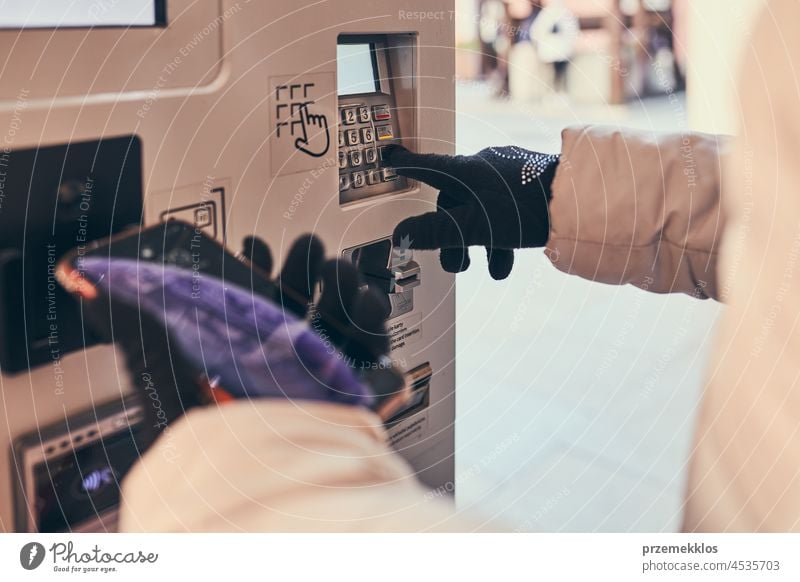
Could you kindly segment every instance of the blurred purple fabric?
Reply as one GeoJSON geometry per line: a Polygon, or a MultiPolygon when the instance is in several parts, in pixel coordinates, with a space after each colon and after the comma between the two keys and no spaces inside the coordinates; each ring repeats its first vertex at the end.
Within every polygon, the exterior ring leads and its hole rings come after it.
{"type": "MultiPolygon", "coordinates": [[[[369,406],[374,402],[370,390],[362,384],[334,347],[320,338],[306,322],[286,312],[273,302],[235,285],[193,270],[127,259],[85,257],[80,265],[84,276],[113,298],[149,314],[169,330],[170,337],[180,349],[182,354],[211,380],[237,398],[281,397],[292,399],[320,400],[348,404],[369,406]]],[[[113,333],[139,333],[139,330],[118,330],[113,333]]]]}

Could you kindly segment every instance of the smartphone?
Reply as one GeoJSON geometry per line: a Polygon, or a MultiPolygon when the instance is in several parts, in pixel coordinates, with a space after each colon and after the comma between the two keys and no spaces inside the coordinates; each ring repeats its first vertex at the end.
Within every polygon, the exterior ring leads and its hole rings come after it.
{"type": "MultiPolygon", "coordinates": [[[[123,262],[130,263],[128,278],[135,276],[135,265],[142,263],[170,266],[188,270],[199,276],[206,275],[227,283],[231,283],[244,290],[267,299],[301,318],[306,314],[307,300],[289,289],[281,289],[269,279],[269,275],[243,257],[236,257],[217,241],[209,237],[189,223],[172,220],[153,226],[121,233],[104,240],[97,240],[84,247],[78,247],[65,255],[56,267],[56,278],[67,290],[86,300],[96,299],[100,290],[86,275],[84,266],[99,258],[110,264],[116,260],[118,267],[123,262]]],[[[353,371],[360,380],[369,386],[379,401],[378,411],[382,418],[387,418],[406,403],[411,391],[404,377],[390,366],[357,366],[353,371]]],[[[348,338],[352,335],[342,323],[325,317],[325,325],[338,333],[339,337],[348,338]]],[[[386,360],[382,355],[371,353],[370,346],[358,344],[357,348],[378,363],[386,360]]],[[[210,323],[205,332],[209,335],[225,333],[223,329],[215,330],[210,323]]],[[[245,318],[248,311],[252,319],[252,309],[249,305],[244,308],[245,318]]],[[[215,305],[217,311],[228,308],[215,305]]]]}
{"type": "MultiPolygon", "coordinates": [[[[187,269],[233,283],[273,301],[280,300],[281,294],[277,286],[269,278],[269,274],[262,271],[245,258],[234,256],[222,245],[191,224],[177,220],[172,220],[149,227],[122,232],[107,239],[96,240],[83,247],[78,247],[65,254],[57,266],[56,275],[63,286],[69,291],[85,299],[94,299],[98,293],[92,283],[83,276],[82,262],[87,258],[127,259],[135,261],[168,265],[187,269]]],[[[305,310],[305,300],[287,288],[282,294],[305,310]]]]}

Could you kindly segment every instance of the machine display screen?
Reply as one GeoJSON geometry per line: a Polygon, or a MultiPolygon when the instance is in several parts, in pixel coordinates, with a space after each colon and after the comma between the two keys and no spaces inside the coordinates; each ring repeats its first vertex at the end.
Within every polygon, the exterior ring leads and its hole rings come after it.
{"type": "Polygon", "coordinates": [[[337,44],[337,61],[338,95],[348,95],[377,92],[380,88],[374,46],[370,43],[361,43],[357,44],[337,44]]]}
{"type": "Polygon", "coordinates": [[[126,0],[121,2],[116,0],[0,0],[0,28],[20,29],[33,28],[128,26],[153,26],[164,24],[165,0],[126,0]]]}
{"type": "Polygon", "coordinates": [[[34,479],[36,483],[36,512],[38,516],[37,530],[41,532],[55,532],[64,531],[117,505],[119,498],[119,481],[139,457],[130,431],[125,431],[71,452],[61,458],[42,463],[34,468],[34,479]]]}

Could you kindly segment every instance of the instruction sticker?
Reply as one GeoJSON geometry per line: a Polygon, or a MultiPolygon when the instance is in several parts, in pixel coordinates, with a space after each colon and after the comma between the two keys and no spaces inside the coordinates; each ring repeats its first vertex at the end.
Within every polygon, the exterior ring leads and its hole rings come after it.
{"type": "Polygon", "coordinates": [[[313,74],[277,76],[269,78],[270,96],[270,142],[272,174],[277,176],[321,168],[328,157],[332,160],[336,150],[333,140],[336,134],[337,120],[335,78],[333,73],[317,73],[313,74]]]}
{"type": "Polygon", "coordinates": [[[224,244],[226,240],[226,191],[230,191],[230,181],[226,179],[217,179],[212,176],[207,176],[205,182],[170,189],[156,194],[159,203],[167,205],[164,209],[159,211],[157,218],[161,223],[173,219],[178,219],[192,224],[211,238],[215,239],[224,244]]]}
{"type": "Polygon", "coordinates": [[[421,315],[417,314],[390,324],[387,331],[390,337],[390,350],[393,351],[414,343],[422,339],[421,320],[421,315]]]}
{"type": "Polygon", "coordinates": [[[428,429],[428,416],[426,414],[418,418],[414,418],[408,424],[397,429],[397,431],[390,434],[389,441],[390,446],[396,448],[402,445],[407,445],[421,440],[428,429]]]}

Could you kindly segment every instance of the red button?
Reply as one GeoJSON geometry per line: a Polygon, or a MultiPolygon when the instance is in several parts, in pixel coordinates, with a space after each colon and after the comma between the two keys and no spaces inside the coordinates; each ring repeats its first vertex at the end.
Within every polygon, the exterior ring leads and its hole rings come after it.
{"type": "Polygon", "coordinates": [[[389,107],[385,105],[379,105],[373,107],[373,119],[380,121],[391,119],[391,115],[389,107]]]}

